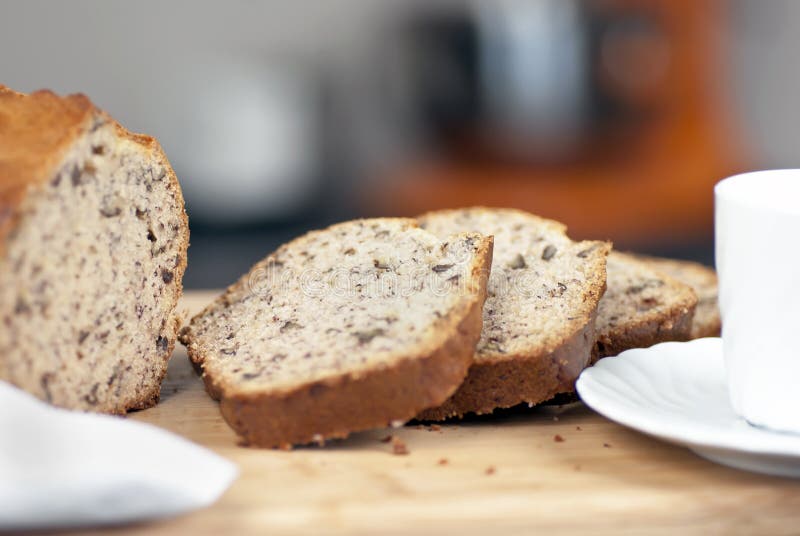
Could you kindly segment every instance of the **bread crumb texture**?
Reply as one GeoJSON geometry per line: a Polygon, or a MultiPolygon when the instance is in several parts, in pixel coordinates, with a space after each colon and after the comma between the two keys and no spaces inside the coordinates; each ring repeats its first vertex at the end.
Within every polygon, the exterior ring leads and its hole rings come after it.
{"type": "Polygon", "coordinates": [[[573,333],[588,321],[589,314],[596,308],[600,293],[593,282],[604,278],[603,267],[608,244],[601,242],[575,242],[569,239],[564,225],[516,210],[473,208],[429,213],[420,217],[421,227],[441,237],[456,232],[480,232],[495,237],[494,255],[486,302],[483,313],[484,325],[475,358],[478,363],[506,356],[530,352],[533,348],[548,354],[563,343],[564,335],[573,333]]]}
{"type": "Polygon", "coordinates": [[[631,348],[647,347],[659,342],[689,339],[693,316],[697,302],[697,296],[691,287],[655,269],[646,262],[628,254],[613,252],[608,257],[608,274],[607,291],[600,303],[597,320],[598,339],[596,349],[596,358],[614,355],[631,348]]]}
{"type": "Polygon", "coordinates": [[[494,236],[495,249],[486,302],[483,311],[483,328],[468,377],[453,397],[440,407],[423,412],[417,417],[422,420],[439,420],[471,413],[489,413],[498,408],[510,407],[524,402],[533,405],[549,399],[561,392],[571,391],[576,377],[588,363],[595,338],[595,314],[606,282],[605,259],[611,244],[597,241],[575,242],[567,236],[565,226],[519,210],[474,207],[462,209],[436,211],[419,216],[420,225],[440,237],[456,232],[474,231],[494,236]]]}
{"type": "MultiPolygon", "coordinates": [[[[14,223],[8,230],[0,254],[0,320],[0,377],[51,403],[68,408],[115,413],[155,404],[178,328],[174,311],[180,294],[188,241],[188,229],[179,186],[155,140],[127,133],[107,115],[92,107],[45,177],[37,179],[26,178],[24,192],[5,205],[14,215],[14,223]]],[[[0,167],[9,162],[24,175],[15,152],[6,146],[0,155],[0,167]]],[[[1,181],[18,189],[21,176],[4,173],[1,181]]],[[[12,128],[3,122],[4,100],[0,104],[0,130],[12,128]]],[[[59,98],[46,92],[45,105],[59,98]]],[[[16,94],[17,99],[34,99],[16,94]]]]}
{"type": "Polygon", "coordinates": [[[403,424],[420,410],[442,402],[464,379],[480,330],[480,309],[485,297],[493,241],[476,233],[465,233],[441,239],[417,227],[416,220],[381,218],[347,222],[305,235],[285,245],[260,262],[180,332],[193,361],[201,368],[209,392],[222,400],[223,414],[237,431],[254,444],[265,446],[304,443],[315,433],[325,438],[342,437],[358,429],[403,424]]]}
{"type": "Polygon", "coordinates": [[[636,255],[638,259],[643,261],[653,268],[693,288],[698,298],[697,308],[694,315],[690,337],[692,339],[704,337],[715,337],[721,334],[721,318],[718,303],[718,278],[714,269],[696,262],[636,255]]]}
{"type": "Polygon", "coordinates": [[[190,345],[198,349],[205,373],[219,379],[223,388],[232,387],[238,392],[268,389],[290,389],[298,385],[345,372],[357,374],[375,367],[391,366],[396,360],[406,358],[411,350],[418,355],[433,351],[440,337],[436,335],[442,321],[474,290],[463,286],[475,283],[471,273],[479,245],[478,234],[442,242],[408,221],[387,219],[339,225],[325,231],[312,233],[279,249],[255,267],[215,305],[193,320],[185,336],[190,345]]]}

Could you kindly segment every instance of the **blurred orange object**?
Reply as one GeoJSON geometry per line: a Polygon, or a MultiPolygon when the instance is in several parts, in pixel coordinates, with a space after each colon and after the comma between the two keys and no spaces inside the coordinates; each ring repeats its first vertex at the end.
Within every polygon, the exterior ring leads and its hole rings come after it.
{"type": "MultiPolygon", "coordinates": [[[[413,215],[432,209],[473,205],[516,207],[566,222],[573,237],[611,239],[624,248],[657,243],[683,244],[707,243],[713,235],[713,184],[725,176],[745,169],[745,162],[728,102],[724,49],[725,10],[719,1],[709,0],[693,2],[605,0],[593,4],[606,15],[635,10],[659,22],[661,40],[644,36],[630,41],[609,39],[602,42],[598,58],[615,55],[622,63],[595,67],[599,82],[643,111],[638,117],[604,131],[571,159],[545,163],[514,163],[470,156],[471,141],[462,144],[468,149],[431,160],[410,163],[401,169],[384,170],[384,181],[377,181],[363,203],[371,214],[413,215]]],[[[466,133],[464,140],[474,140],[474,133],[466,133]]]]}

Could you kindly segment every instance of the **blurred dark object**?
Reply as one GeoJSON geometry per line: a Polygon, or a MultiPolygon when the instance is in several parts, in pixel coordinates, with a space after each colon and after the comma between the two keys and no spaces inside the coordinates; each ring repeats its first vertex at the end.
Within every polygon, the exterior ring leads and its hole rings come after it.
{"type": "Polygon", "coordinates": [[[399,34],[395,61],[389,62],[389,80],[406,80],[391,93],[391,105],[398,113],[414,115],[422,134],[441,143],[443,149],[464,158],[493,158],[538,163],[591,157],[602,144],[611,151],[616,147],[607,137],[617,135],[617,139],[634,134],[651,112],[656,114],[663,98],[670,48],[661,20],[648,10],[632,9],[612,13],[591,4],[572,0],[538,0],[521,2],[477,3],[471,11],[451,12],[411,21],[399,34]]]}
{"type": "Polygon", "coordinates": [[[387,106],[437,149],[434,153],[382,173],[386,178],[369,191],[364,202],[371,212],[410,215],[437,208],[478,204],[519,207],[567,222],[574,237],[610,238],[626,247],[676,243],[708,243],[712,234],[713,212],[712,185],[719,179],[744,167],[724,88],[720,37],[726,26],[724,4],[713,0],[693,2],[610,0],[513,0],[464,4],[461,8],[421,14],[398,26],[393,46],[388,49],[387,106]]]}

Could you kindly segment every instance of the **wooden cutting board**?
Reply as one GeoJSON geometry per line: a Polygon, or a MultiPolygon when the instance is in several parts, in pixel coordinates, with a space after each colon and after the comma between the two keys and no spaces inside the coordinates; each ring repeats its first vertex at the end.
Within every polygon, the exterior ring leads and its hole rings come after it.
{"type": "MultiPolygon", "coordinates": [[[[673,446],[614,424],[578,403],[569,408],[536,409],[442,426],[440,430],[414,426],[357,433],[347,440],[285,452],[240,447],[189,364],[183,348],[179,346],[171,362],[160,405],[129,417],[166,428],[209,448],[238,464],[242,475],[216,504],[206,510],[170,520],[120,529],[114,533],[158,535],[187,534],[441,534],[529,534],[551,532],[585,534],[651,533],[800,534],[800,481],[756,475],[715,465],[680,447],[673,446]],[[400,437],[408,447],[408,455],[393,455],[391,444],[379,441],[390,433],[400,437]]],[[[199,310],[214,294],[189,292],[184,301],[190,311],[199,310]]]]}

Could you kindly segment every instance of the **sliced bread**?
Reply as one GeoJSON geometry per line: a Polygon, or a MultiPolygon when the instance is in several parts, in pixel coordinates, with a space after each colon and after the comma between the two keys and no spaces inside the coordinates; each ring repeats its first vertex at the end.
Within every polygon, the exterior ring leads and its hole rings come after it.
{"type": "Polygon", "coordinates": [[[600,358],[618,354],[627,349],[648,347],[660,342],[689,340],[697,298],[692,288],[655,269],[648,263],[628,254],[613,252],[608,256],[607,275],[607,291],[599,305],[597,323],[598,336],[592,361],[596,362],[600,358]]]}
{"type": "Polygon", "coordinates": [[[44,90],[26,96],[0,86],[0,355],[0,377],[55,405],[75,409],[114,413],[151,406],[158,400],[161,382],[174,344],[179,321],[175,312],[186,262],[188,227],[180,187],[165,155],[154,138],[128,132],[81,94],[61,97],[44,90]]]}
{"type": "Polygon", "coordinates": [[[261,261],[180,332],[192,361],[201,369],[209,394],[220,399],[223,416],[248,445],[283,447],[344,437],[355,431],[405,422],[423,409],[440,404],[453,393],[465,376],[481,331],[481,313],[492,254],[492,239],[472,232],[440,239],[421,229],[410,219],[374,219],[347,222],[294,239],[261,261]]]}
{"type": "Polygon", "coordinates": [[[468,376],[456,393],[440,406],[424,411],[417,417],[421,420],[440,420],[470,413],[483,414],[522,403],[535,404],[548,400],[558,393],[571,391],[575,380],[588,362],[595,340],[595,315],[606,282],[605,259],[611,245],[604,242],[575,242],[568,239],[564,225],[517,210],[475,207],[464,209],[432,212],[419,217],[420,225],[440,237],[457,232],[477,232],[495,236],[495,251],[487,298],[483,313],[483,329],[468,376]]]}
{"type": "Polygon", "coordinates": [[[647,263],[652,267],[693,288],[698,298],[698,302],[693,319],[690,335],[691,339],[719,336],[721,331],[721,318],[718,303],[718,282],[715,270],[702,264],[690,261],[663,258],[637,255],[639,259],[647,263]]]}

